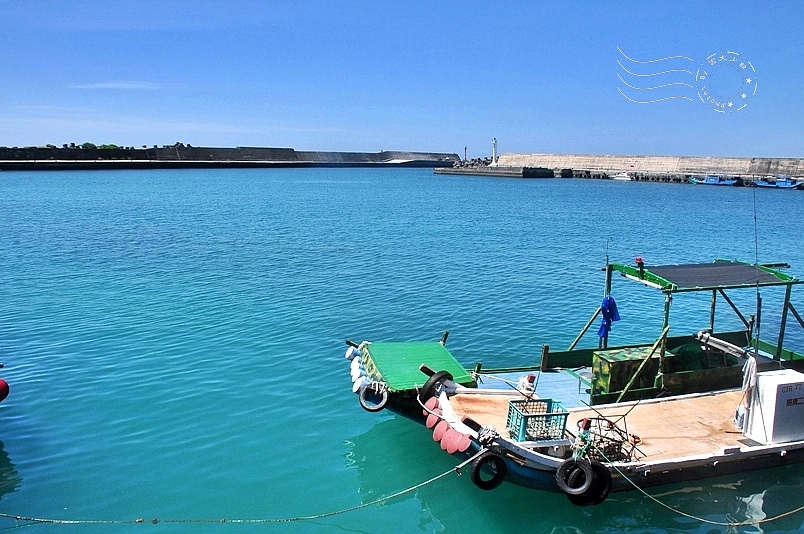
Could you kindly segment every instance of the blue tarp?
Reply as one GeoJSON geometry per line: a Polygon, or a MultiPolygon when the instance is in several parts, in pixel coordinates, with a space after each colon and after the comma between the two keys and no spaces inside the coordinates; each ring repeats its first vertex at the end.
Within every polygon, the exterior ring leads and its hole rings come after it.
{"type": "Polygon", "coordinates": [[[608,339],[608,335],[611,329],[613,321],[619,321],[620,317],[615,300],[612,296],[608,295],[604,297],[601,305],[601,309],[603,318],[602,323],[598,331],[598,336],[603,339],[608,339]]]}

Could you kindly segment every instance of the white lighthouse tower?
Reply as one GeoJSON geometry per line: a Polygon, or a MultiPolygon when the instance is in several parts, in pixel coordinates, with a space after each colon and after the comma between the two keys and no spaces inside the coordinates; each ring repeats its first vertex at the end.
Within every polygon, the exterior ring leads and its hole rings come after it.
{"type": "Polygon", "coordinates": [[[492,141],[492,160],[491,165],[492,165],[496,166],[498,158],[497,153],[497,140],[495,136],[492,141]]]}

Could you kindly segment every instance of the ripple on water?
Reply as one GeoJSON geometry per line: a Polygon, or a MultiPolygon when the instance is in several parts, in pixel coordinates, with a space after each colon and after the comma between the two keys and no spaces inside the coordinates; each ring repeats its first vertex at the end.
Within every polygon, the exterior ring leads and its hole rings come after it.
{"type": "MultiPolygon", "coordinates": [[[[749,229],[751,197],[744,192],[637,183],[615,188],[606,182],[574,180],[508,180],[434,176],[427,170],[296,170],[58,173],[2,173],[0,185],[0,355],[12,394],[0,407],[0,488],[5,510],[49,516],[126,518],[153,515],[265,517],[304,514],[346,507],[424,480],[454,465],[417,426],[385,414],[364,414],[350,392],[343,340],[436,340],[448,328],[450,349],[466,364],[514,365],[539,355],[543,342],[561,350],[569,344],[600,303],[606,250],[618,262],[642,255],[649,264],[754,256],[751,234],[716,223],[736,219],[749,229]]],[[[390,504],[317,524],[309,530],[383,524],[391,531],[434,530],[677,530],[679,523],[667,513],[625,495],[582,516],[559,496],[539,496],[554,513],[547,519],[533,518],[533,493],[509,485],[484,495],[456,476],[390,504]]],[[[804,215],[797,194],[765,195],[760,192],[761,261],[789,260],[798,274],[804,272],[804,251],[794,237],[773,224],[774,213],[804,215]]],[[[629,341],[659,334],[662,296],[615,284],[622,319],[612,334],[629,341]]],[[[800,492],[800,471],[782,471],[740,480],[743,500],[777,486],[774,503],[800,492]]],[[[712,485],[695,492],[707,502],[726,502],[712,517],[735,505],[735,517],[757,512],[712,485]]],[[[708,307],[708,300],[673,303],[679,322],[708,307]]],[[[669,495],[672,504],[696,509],[689,495],[669,495]]],[[[791,519],[779,529],[800,530],[801,520],[791,519]]]]}

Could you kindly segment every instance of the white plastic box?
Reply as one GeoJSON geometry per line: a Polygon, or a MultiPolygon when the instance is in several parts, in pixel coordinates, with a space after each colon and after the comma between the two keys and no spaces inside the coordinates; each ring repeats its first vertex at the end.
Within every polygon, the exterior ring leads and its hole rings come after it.
{"type": "Polygon", "coordinates": [[[779,444],[795,441],[804,440],[804,374],[793,370],[780,370],[758,373],[757,381],[748,415],[748,422],[744,434],[754,441],[765,444],[779,444]]]}

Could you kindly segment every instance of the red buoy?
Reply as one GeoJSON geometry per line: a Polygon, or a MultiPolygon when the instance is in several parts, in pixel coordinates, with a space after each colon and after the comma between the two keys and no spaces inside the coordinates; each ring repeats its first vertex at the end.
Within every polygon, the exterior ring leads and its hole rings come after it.
{"type": "Polygon", "coordinates": [[[8,396],[10,388],[7,382],[1,378],[0,379],[0,402],[6,398],[8,396]]]}

